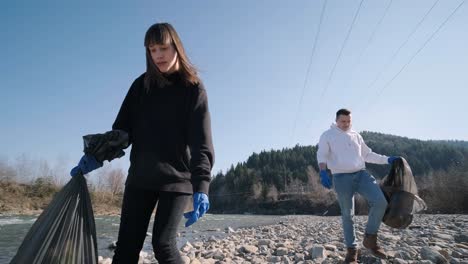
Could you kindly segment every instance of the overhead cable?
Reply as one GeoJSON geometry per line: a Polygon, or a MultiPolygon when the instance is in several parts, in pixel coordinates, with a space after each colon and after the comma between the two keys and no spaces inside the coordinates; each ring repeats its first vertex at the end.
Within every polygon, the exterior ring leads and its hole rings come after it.
{"type": "Polygon", "coordinates": [[[314,43],[313,44],[312,51],[308,66],[306,73],[303,87],[301,93],[298,108],[295,119],[294,126],[293,124],[292,140],[294,140],[298,117],[301,109],[304,93],[307,86],[308,81],[313,60],[315,53],[316,48],[321,29],[322,22],[326,7],[327,1],[328,0],[324,0],[324,3],[322,7],[319,23],[317,32],[315,35],[314,43]]]}
{"type": "Polygon", "coordinates": [[[465,0],[463,0],[452,12],[439,26],[430,36],[423,44],[410,58],[396,74],[381,88],[377,94],[377,97],[382,93],[384,89],[388,87],[399,75],[413,60],[424,48],[434,37],[442,28],[453,16],[465,2],[465,0]]]}
{"type": "Polygon", "coordinates": [[[361,0],[361,1],[357,10],[355,14],[352,22],[345,38],[342,45],[337,58],[332,69],[326,84],[322,92],[321,96],[323,97],[325,93],[329,86],[332,79],[333,78],[336,67],[342,55],[342,53],[351,33],[354,26],[356,20],[360,11],[364,0],[361,0]]]}

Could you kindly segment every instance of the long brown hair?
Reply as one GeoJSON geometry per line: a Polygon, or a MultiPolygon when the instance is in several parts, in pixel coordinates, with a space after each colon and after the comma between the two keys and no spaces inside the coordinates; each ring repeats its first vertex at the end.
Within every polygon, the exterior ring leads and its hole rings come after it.
{"type": "Polygon", "coordinates": [[[148,91],[154,86],[163,87],[170,84],[169,80],[161,73],[153,61],[150,53],[149,46],[156,44],[163,45],[171,44],[176,50],[180,68],[179,69],[179,73],[186,84],[196,84],[200,83],[196,68],[190,61],[187,56],[182,43],[178,35],[173,26],[168,23],[156,23],[149,28],[146,33],[145,36],[144,44],[146,52],[146,62],[147,68],[144,81],[145,90],[148,91]]]}

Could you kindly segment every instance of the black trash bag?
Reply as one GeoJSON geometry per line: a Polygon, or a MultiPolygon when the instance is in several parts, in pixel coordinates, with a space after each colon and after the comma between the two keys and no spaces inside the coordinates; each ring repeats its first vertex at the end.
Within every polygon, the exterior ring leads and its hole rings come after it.
{"type": "Polygon", "coordinates": [[[394,228],[405,228],[411,224],[414,214],[427,208],[425,203],[418,195],[417,187],[410,167],[404,158],[400,158],[395,160],[392,164],[391,170],[387,176],[383,178],[380,186],[387,200],[388,204],[385,214],[383,218],[383,223],[394,228]]]}
{"type": "Polygon", "coordinates": [[[120,130],[112,130],[102,134],[92,134],[83,136],[84,146],[84,153],[92,155],[95,157],[97,161],[102,162],[105,160],[110,161],[116,158],[122,157],[126,153],[122,150],[129,146],[129,138],[128,134],[124,131],[120,130]]]}
{"type": "Polygon", "coordinates": [[[98,256],[95,223],[91,202],[86,181],[83,175],[79,174],[71,179],[54,197],[50,203],[38,218],[29,231],[24,239],[15,256],[10,263],[13,264],[60,264],[64,263],[69,264],[98,264],[98,256]]]}

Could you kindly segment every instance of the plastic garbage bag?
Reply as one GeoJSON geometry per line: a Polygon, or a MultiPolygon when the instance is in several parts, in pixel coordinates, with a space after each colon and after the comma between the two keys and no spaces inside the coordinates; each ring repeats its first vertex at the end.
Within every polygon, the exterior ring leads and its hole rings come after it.
{"type": "Polygon", "coordinates": [[[388,204],[385,214],[383,218],[383,223],[394,228],[405,228],[411,224],[414,214],[426,209],[427,207],[425,203],[418,195],[417,187],[410,167],[404,157],[393,161],[390,173],[381,181],[381,188],[387,200],[388,204]]]}
{"type": "MultiPolygon", "coordinates": [[[[70,180],[54,197],[50,203],[32,226],[10,264],[98,264],[98,258],[95,223],[93,211],[86,180],[80,172],[70,180]]],[[[129,135],[123,130],[113,130],[102,134],[87,135],[83,137],[84,145],[84,152],[95,157],[97,161],[102,162],[106,160],[110,161],[124,155],[123,149],[129,146],[129,135]]]]}
{"type": "Polygon", "coordinates": [[[13,264],[64,264],[62,263],[71,264],[93,264],[98,263],[97,245],[95,223],[91,202],[87,186],[86,180],[83,175],[79,174],[71,179],[54,197],[50,203],[38,218],[29,231],[24,239],[15,256],[10,263],[13,264]]]}

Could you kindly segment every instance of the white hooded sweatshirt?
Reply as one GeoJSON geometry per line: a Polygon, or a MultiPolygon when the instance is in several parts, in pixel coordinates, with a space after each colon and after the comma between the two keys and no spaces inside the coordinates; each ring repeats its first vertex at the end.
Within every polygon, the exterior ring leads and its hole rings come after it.
{"type": "Polygon", "coordinates": [[[317,153],[317,157],[318,163],[326,163],[332,174],[341,173],[353,173],[365,169],[365,162],[379,164],[388,164],[388,156],[375,154],[365,143],[361,135],[351,129],[344,131],[337,127],[335,123],[333,123],[330,128],[321,135],[319,142],[317,153]]]}

